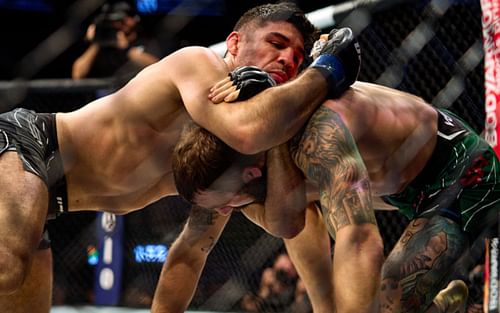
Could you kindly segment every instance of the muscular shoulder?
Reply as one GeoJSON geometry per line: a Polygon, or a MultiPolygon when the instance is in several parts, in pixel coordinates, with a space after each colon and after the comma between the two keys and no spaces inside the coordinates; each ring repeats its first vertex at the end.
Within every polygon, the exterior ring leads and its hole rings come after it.
{"type": "Polygon", "coordinates": [[[210,68],[223,66],[224,63],[221,57],[220,57],[212,50],[208,48],[197,46],[191,46],[180,49],[168,56],[162,60],[163,63],[167,63],[171,67],[176,68],[178,67],[187,70],[198,70],[211,67],[210,68]]]}
{"type": "Polygon", "coordinates": [[[158,75],[168,76],[169,81],[178,92],[184,105],[193,119],[198,122],[204,118],[209,102],[208,96],[210,88],[222,79],[226,77],[229,71],[223,59],[210,49],[202,47],[187,47],[177,51],[160,61],[157,70],[158,75]]]}
{"type": "Polygon", "coordinates": [[[183,95],[184,101],[188,100],[184,96],[192,96],[193,98],[207,96],[199,93],[205,92],[219,80],[227,76],[228,70],[223,59],[210,49],[208,48],[194,46],[180,49],[158,62],[159,70],[164,76],[168,76],[183,95]]]}
{"type": "Polygon", "coordinates": [[[390,105],[393,103],[396,105],[408,105],[412,106],[417,105],[429,106],[429,103],[422,99],[422,98],[404,91],[372,83],[362,82],[356,82],[352,88],[355,92],[356,98],[360,101],[365,100],[363,101],[371,102],[375,104],[386,104],[390,105]]]}
{"type": "Polygon", "coordinates": [[[324,102],[324,105],[339,115],[343,123],[344,123],[355,138],[362,135],[370,126],[373,122],[373,117],[376,113],[377,107],[374,103],[372,96],[371,84],[357,82],[352,86],[338,99],[330,99],[324,102]]]}

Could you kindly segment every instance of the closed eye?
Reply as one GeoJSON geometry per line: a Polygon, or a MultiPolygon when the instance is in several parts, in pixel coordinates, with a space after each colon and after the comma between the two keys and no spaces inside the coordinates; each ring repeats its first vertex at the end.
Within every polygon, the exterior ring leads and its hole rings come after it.
{"type": "Polygon", "coordinates": [[[271,42],[272,45],[276,48],[280,50],[285,49],[286,47],[283,43],[277,42],[271,42]]]}

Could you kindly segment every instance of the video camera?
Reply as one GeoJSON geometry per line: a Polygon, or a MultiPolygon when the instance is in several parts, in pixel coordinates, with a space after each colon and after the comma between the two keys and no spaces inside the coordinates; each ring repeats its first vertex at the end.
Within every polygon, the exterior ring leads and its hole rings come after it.
{"type": "Polygon", "coordinates": [[[126,17],[135,15],[130,5],[125,2],[121,2],[117,3],[104,5],[99,13],[94,20],[95,28],[95,35],[93,40],[101,46],[106,47],[116,47],[117,41],[117,33],[120,29],[120,24],[126,17]]]}

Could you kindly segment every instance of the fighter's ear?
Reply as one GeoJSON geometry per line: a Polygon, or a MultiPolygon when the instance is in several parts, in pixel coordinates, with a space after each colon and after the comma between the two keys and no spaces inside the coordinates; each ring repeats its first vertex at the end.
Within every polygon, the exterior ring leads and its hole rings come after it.
{"type": "Polygon", "coordinates": [[[227,50],[227,52],[234,56],[238,53],[238,49],[240,40],[240,33],[235,31],[232,31],[228,36],[226,40],[227,50]]]}
{"type": "Polygon", "coordinates": [[[249,167],[245,167],[243,171],[243,179],[244,183],[247,183],[253,180],[262,176],[262,172],[260,168],[256,166],[247,166],[249,167]]]}

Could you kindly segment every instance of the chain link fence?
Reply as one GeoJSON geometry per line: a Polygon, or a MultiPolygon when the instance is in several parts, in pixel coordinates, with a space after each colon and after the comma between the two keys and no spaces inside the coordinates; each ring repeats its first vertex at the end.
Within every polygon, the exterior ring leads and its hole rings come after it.
{"type": "MultiPolygon", "coordinates": [[[[481,32],[481,9],[479,1],[466,0],[456,1],[435,0],[431,1],[357,1],[352,9],[335,16],[336,26],[343,25],[352,27],[357,34],[363,51],[363,62],[359,80],[373,82],[410,92],[425,99],[437,107],[447,107],[465,120],[480,133],[484,126],[484,97],[483,58],[481,32]]],[[[283,242],[270,236],[244,218],[241,214],[235,213],[210,256],[190,309],[221,311],[239,310],[243,295],[257,288],[263,268],[271,265],[275,256],[284,251],[283,242]]],[[[120,306],[149,307],[162,265],[158,260],[146,262],[137,258],[137,247],[147,245],[164,245],[168,248],[179,233],[188,214],[188,207],[176,197],[161,200],[140,211],[125,216],[124,265],[120,306]]],[[[94,266],[92,259],[96,244],[96,214],[84,212],[64,215],[49,223],[54,257],[54,304],[93,304],[94,266]]],[[[41,112],[72,111],[116,87],[112,82],[85,80],[81,82],[56,81],[42,82],[33,81],[0,83],[0,110],[5,111],[15,106],[28,108],[41,112]]],[[[406,226],[407,220],[396,211],[379,211],[376,215],[385,244],[385,254],[389,252],[406,226]]]]}

